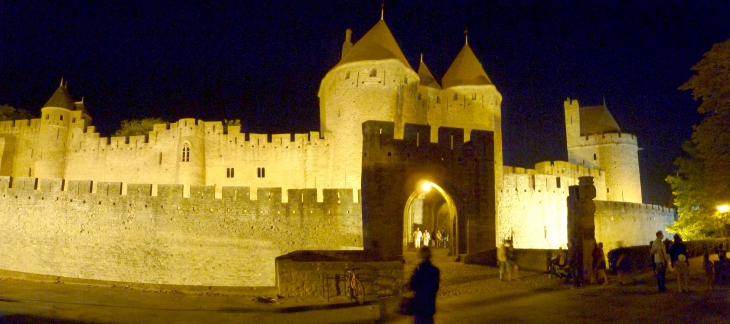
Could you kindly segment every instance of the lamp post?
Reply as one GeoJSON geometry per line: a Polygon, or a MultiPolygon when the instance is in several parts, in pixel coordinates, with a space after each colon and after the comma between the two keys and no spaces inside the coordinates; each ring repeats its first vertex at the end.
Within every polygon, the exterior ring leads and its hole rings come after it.
{"type": "Polygon", "coordinates": [[[730,209],[730,206],[726,204],[722,204],[724,205],[719,205],[716,207],[719,213],[720,213],[720,217],[722,233],[723,237],[725,237],[725,218],[724,218],[730,209]]]}

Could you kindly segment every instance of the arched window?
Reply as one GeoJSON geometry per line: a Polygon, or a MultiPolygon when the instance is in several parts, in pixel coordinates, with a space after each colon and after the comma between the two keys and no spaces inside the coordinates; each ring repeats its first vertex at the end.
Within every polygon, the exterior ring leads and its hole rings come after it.
{"type": "Polygon", "coordinates": [[[370,77],[376,77],[377,75],[377,69],[373,68],[370,73],[370,77]]]}
{"type": "Polygon", "coordinates": [[[186,143],[183,144],[182,155],[182,162],[189,162],[190,152],[190,144],[186,142],[186,143]]]}

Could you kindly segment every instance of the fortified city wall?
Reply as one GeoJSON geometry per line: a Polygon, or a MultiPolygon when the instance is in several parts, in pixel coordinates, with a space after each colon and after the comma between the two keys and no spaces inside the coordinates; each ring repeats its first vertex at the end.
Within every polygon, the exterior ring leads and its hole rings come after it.
{"type": "MultiPolygon", "coordinates": [[[[252,198],[256,198],[256,187],[280,187],[285,191],[294,188],[317,188],[320,198],[331,174],[332,154],[329,141],[322,139],[317,131],[306,134],[268,134],[240,133],[240,126],[223,126],[222,122],[208,122],[192,119],[182,119],[175,123],[155,125],[153,130],[147,136],[113,137],[101,137],[92,125],[83,131],[83,120],[71,124],[65,151],[65,179],[72,180],[92,179],[103,182],[152,183],[154,195],[158,184],[171,183],[185,184],[185,196],[189,195],[189,185],[203,185],[216,186],[216,197],[221,197],[223,186],[249,185],[253,189],[252,198]],[[183,161],[183,149],[187,142],[189,150],[189,161],[183,161]]],[[[41,119],[0,122],[0,159],[0,175],[17,177],[36,175],[33,171],[39,161],[53,162],[41,149],[39,134],[41,119]]]]}
{"type": "Polygon", "coordinates": [[[248,187],[223,187],[221,199],[216,198],[213,186],[191,186],[189,198],[183,198],[183,185],[159,185],[156,196],[152,195],[152,184],[127,184],[127,194],[121,194],[122,182],[96,183],[97,193],[91,193],[92,181],[0,177],[1,210],[0,247],[4,252],[0,262],[0,269],[28,273],[75,278],[157,284],[214,286],[275,286],[275,258],[296,250],[333,250],[362,249],[362,228],[361,205],[353,202],[353,190],[324,190],[321,203],[314,189],[288,190],[288,203],[282,202],[281,188],[258,188],[258,199],[250,199],[248,187]]]}
{"type": "Polygon", "coordinates": [[[593,176],[597,194],[596,203],[596,237],[598,241],[603,242],[607,250],[615,248],[620,244],[627,246],[645,245],[655,232],[673,223],[675,216],[674,209],[654,205],[620,202],[606,201],[605,186],[605,173],[600,170],[590,169],[563,161],[547,161],[538,163],[534,169],[511,167],[504,167],[504,187],[498,192],[499,198],[498,238],[513,238],[515,247],[522,249],[556,249],[567,244],[567,206],[568,186],[577,185],[579,176],[593,176]]]}

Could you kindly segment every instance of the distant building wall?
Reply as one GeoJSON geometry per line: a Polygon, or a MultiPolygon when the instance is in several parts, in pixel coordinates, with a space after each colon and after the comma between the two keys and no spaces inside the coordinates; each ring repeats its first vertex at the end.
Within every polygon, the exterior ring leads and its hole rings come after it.
{"type": "Polygon", "coordinates": [[[221,199],[216,199],[214,187],[208,186],[192,186],[189,198],[183,198],[183,185],[159,185],[156,196],[151,196],[151,184],[127,184],[127,195],[121,195],[122,183],[96,183],[97,193],[91,193],[91,181],[69,181],[50,179],[0,177],[0,221],[4,224],[0,229],[0,249],[4,250],[0,263],[0,269],[29,273],[98,280],[180,285],[227,286],[275,286],[275,258],[295,250],[327,250],[362,249],[362,221],[360,204],[352,202],[353,190],[324,190],[323,202],[317,202],[316,189],[289,190],[289,203],[283,203],[280,188],[258,188],[258,199],[250,200],[248,187],[224,187],[221,199]]]}

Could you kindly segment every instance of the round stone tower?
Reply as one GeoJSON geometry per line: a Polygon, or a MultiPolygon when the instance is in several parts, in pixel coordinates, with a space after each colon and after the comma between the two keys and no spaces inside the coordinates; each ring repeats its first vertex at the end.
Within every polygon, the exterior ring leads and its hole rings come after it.
{"type": "Polygon", "coordinates": [[[65,173],[67,146],[67,140],[72,109],[73,111],[76,105],[69,95],[67,88],[67,83],[61,81],[61,85],[41,109],[41,118],[38,139],[37,152],[31,152],[35,161],[32,165],[27,174],[20,174],[23,176],[32,176],[40,178],[64,178],[65,173]]]}
{"type": "Polygon", "coordinates": [[[426,124],[425,114],[416,111],[417,88],[419,83],[418,75],[410,66],[384,20],[380,21],[352,46],[348,30],[340,62],[328,72],[322,81],[319,89],[320,107],[321,133],[333,147],[330,151],[333,155],[330,159],[328,178],[318,187],[329,188],[360,188],[362,156],[362,123],[368,120],[394,121],[396,138],[403,138],[403,127],[406,122],[426,124]]]}
{"type": "Polygon", "coordinates": [[[606,201],[622,201],[636,203],[642,203],[642,197],[638,153],[638,140],[635,135],[623,133],[613,117],[605,106],[580,107],[578,101],[569,99],[564,102],[568,156],[571,163],[602,170],[605,174],[606,194],[606,201]]]}
{"type": "Polygon", "coordinates": [[[441,126],[464,128],[465,134],[465,141],[470,140],[470,130],[488,130],[494,132],[494,139],[495,177],[497,188],[501,188],[502,180],[503,156],[502,147],[501,112],[502,96],[490,80],[467,41],[441,80],[443,88],[435,111],[429,111],[429,123],[432,127],[432,139],[435,134],[433,130],[441,126]]]}

